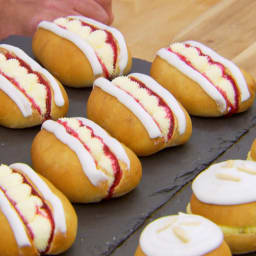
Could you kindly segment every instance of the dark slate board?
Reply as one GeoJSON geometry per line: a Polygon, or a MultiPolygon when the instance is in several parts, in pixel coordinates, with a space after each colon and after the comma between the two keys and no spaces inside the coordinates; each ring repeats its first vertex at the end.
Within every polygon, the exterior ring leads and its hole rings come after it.
{"type": "MultiPolygon", "coordinates": [[[[191,139],[186,145],[174,148],[170,148],[148,157],[141,158],[143,169],[143,176],[142,181],[138,188],[129,194],[118,199],[114,199],[96,204],[82,205],[76,204],[75,206],[79,219],[79,226],[77,238],[73,247],[68,251],[62,255],[69,256],[74,255],[78,256],[86,254],[91,256],[110,255],[133,255],[136,246],[134,243],[121,253],[113,253],[117,248],[142,225],[148,217],[167,202],[187,183],[193,179],[196,175],[230,147],[253,126],[256,124],[256,104],[252,108],[245,113],[228,118],[217,118],[213,119],[201,118],[192,118],[193,128],[193,133],[191,139]]],[[[20,130],[12,130],[0,127],[0,158],[2,163],[24,162],[30,164],[30,148],[32,140],[40,128],[35,128],[20,130]]],[[[91,89],[67,89],[70,101],[70,108],[68,116],[85,116],[86,102],[91,89]]],[[[31,55],[31,39],[22,37],[11,37],[3,42],[23,48],[27,53],[31,55]]],[[[135,58],[132,72],[149,73],[150,63],[135,58]]]]}

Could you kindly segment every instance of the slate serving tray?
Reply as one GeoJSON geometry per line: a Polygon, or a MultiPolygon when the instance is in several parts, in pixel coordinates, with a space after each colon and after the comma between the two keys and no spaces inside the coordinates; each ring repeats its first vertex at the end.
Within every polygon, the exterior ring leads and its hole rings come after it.
{"type": "MultiPolygon", "coordinates": [[[[216,118],[212,119],[202,118],[192,118],[193,131],[192,136],[188,143],[182,146],[166,149],[149,157],[141,158],[143,169],[143,177],[141,183],[138,188],[127,195],[117,199],[114,199],[95,204],[74,204],[79,220],[78,236],[75,243],[72,248],[62,255],[69,256],[73,255],[78,256],[86,255],[91,256],[116,255],[129,256],[134,254],[137,244],[137,231],[148,218],[161,207],[172,200],[177,191],[190,181],[202,170],[226,151],[256,124],[256,104],[250,110],[242,114],[227,118],[216,118]],[[127,239],[127,244],[122,245],[127,239]],[[132,239],[128,239],[131,235],[132,239]]],[[[0,159],[2,163],[8,164],[16,162],[23,162],[31,164],[30,153],[31,144],[34,137],[40,129],[40,127],[19,130],[0,127],[0,159]]],[[[67,116],[85,116],[86,110],[86,102],[92,88],[80,89],[74,89],[66,88],[70,101],[70,109],[67,116]]],[[[28,54],[32,56],[31,49],[31,38],[13,36],[2,42],[7,43],[20,47],[25,50],[28,54]]],[[[149,73],[150,63],[139,59],[134,59],[132,72],[149,73]]],[[[177,200],[181,203],[174,209],[182,210],[185,204],[183,201],[177,200]]],[[[185,195],[186,201],[190,200],[185,195]]]]}

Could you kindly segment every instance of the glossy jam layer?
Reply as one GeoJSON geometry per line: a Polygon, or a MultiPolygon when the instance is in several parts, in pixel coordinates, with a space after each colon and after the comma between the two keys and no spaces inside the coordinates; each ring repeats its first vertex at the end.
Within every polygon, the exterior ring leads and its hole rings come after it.
{"type": "Polygon", "coordinates": [[[43,78],[41,74],[32,70],[30,66],[21,59],[14,55],[10,53],[0,53],[0,74],[10,81],[11,83],[27,97],[34,109],[36,109],[40,115],[42,115],[44,119],[50,119],[52,99],[51,91],[49,83],[43,78]]]}
{"type": "Polygon", "coordinates": [[[10,203],[14,208],[17,212],[28,231],[28,233],[32,240],[35,246],[40,253],[44,253],[48,251],[53,238],[54,227],[54,223],[51,211],[47,204],[44,201],[36,190],[35,190],[30,182],[27,178],[16,170],[14,170],[4,165],[0,165],[0,188],[10,203]]]}
{"type": "Polygon", "coordinates": [[[112,77],[116,72],[118,56],[118,49],[117,44],[113,36],[109,31],[100,29],[90,24],[85,22],[78,19],[74,19],[69,17],[67,18],[60,18],[54,21],[58,25],[67,30],[74,33],[79,36],[88,43],[89,43],[96,53],[96,54],[104,72],[106,78],[112,77]]]}
{"type": "Polygon", "coordinates": [[[92,128],[83,124],[80,120],[73,118],[62,118],[58,120],[58,123],[64,126],[66,130],[66,132],[73,136],[80,141],[86,150],[91,154],[94,159],[96,166],[108,176],[109,189],[107,198],[111,198],[113,194],[115,188],[119,183],[121,179],[122,174],[119,163],[117,158],[110,149],[103,141],[99,136],[95,135],[92,128]]]}
{"type": "Polygon", "coordinates": [[[209,56],[203,53],[203,52],[199,47],[195,47],[188,44],[178,43],[173,43],[167,50],[175,54],[183,61],[192,68],[197,71],[203,76],[222,94],[226,101],[228,108],[229,115],[238,111],[239,96],[239,91],[237,87],[236,83],[232,76],[227,73],[225,67],[222,63],[215,61],[209,56]]]}

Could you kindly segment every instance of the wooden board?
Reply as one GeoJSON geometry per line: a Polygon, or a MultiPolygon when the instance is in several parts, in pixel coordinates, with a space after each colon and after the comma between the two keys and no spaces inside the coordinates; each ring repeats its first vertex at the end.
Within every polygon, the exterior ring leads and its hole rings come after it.
{"type": "Polygon", "coordinates": [[[113,7],[115,18],[113,25],[122,31],[125,36],[134,56],[146,60],[152,61],[157,50],[170,44],[170,42],[187,40],[189,39],[199,41],[208,45],[224,56],[233,60],[239,65],[256,76],[256,24],[255,20],[256,10],[256,0],[153,0],[113,0],[113,7]]]}

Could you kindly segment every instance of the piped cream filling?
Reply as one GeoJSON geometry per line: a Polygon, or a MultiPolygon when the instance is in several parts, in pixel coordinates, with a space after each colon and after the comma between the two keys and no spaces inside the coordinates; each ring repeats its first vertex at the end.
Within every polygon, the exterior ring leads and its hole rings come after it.
{"type": "Polygon", "coordinates": [[[150,95],[148,91],[144,88],[140,87],[138,83],[132,80],[125,76],[115,78],[111,83],[120,88],[128,93],[138,100],[139,102],[143,107],[153,118],[158,125],[166,141],[168,140],[168,137],[170,125],[170,118],[167,117],[167,114],[164,107],[159,105],[159,101],[157,97],[153,95],[150,95]]]}
{"type": "Polygon", "coordinates": [[[111,45],[106,43],[107,37],[107,33],[103,30],[97,29],[99,30],[92,31],[92,29],[88,26],[82,25],[81,21],[77,19],[65,18],[59,18],[54,21],[54,23],[63,27],[69,31],[74,33],[79,36],[85,41],[89,43],[106,67],[110,75],[114,75],[115,74],[114,65],[114,54],[111,45]]]}
{"type": "Polygon", "coordinates": [[[105,154],[104,149],[104,145],[101,140],[96,137],[92,137],[92,131],[85,126],[82,126],[81,128],[79,120],[74,118],[62,118],[60,119],[62,122],[66,122],[68,126],[76,132],[83,143],[87,146],[90,151],[91,154],[96,161],[97,163],[97,167],[108,176],[108,182],[109,186],[114,182],[114,178],[115,178],[113,169],[112,162],[108,155],[105,154]]]}
{"type": "Polygon", "coordinates": [[[32,239],[35,246],[39,252],[45,251],[48,245],[52,230],[52,226],[46,211],[42,208],[43,204],[41,198],[32,194],[32,189],[30,185],[24,182],[23,176],[18,173],[12,171],[12,169],[5,165],[0,165],[0,187],[5,193],[12,204],[17,210],[19,214],[23,219],[27,223],[23,223],[30,229],[33,237],[32,239]]]}
{"type": "Polygon", "coordinates": [[[233,105],[237,104],[236,103],[236,97],[234,89],[232,83],[222,75],[222,70],[220,66],[216,64],[210,63],[207,57],[208,56],[200,56],[198,50],[194,47],[191,46],[187,47],[182,43],[175,43],[171,45],[170,44],[170,49],[175,53],[177,53],[185,57],[191,64],[195,69],[206,76],[212,83],[214,85],[224,92],[225,92],[228,99],[231,103],[233,105]]]}
{"type": "Polygon", "coordinates": [[[29,96],[30,96],[39,107],[43,116],[46,112],[46,102],[47,92],[45,86],[39,82],[37,75],[29,73],[28,72],[26,68],[22,67],[17,59],[9,59],[7,60],[4,54],[0,53],[0,69],[3,73],[9,77],[14,79],[19,85],[27,94],[29,96]]]}

